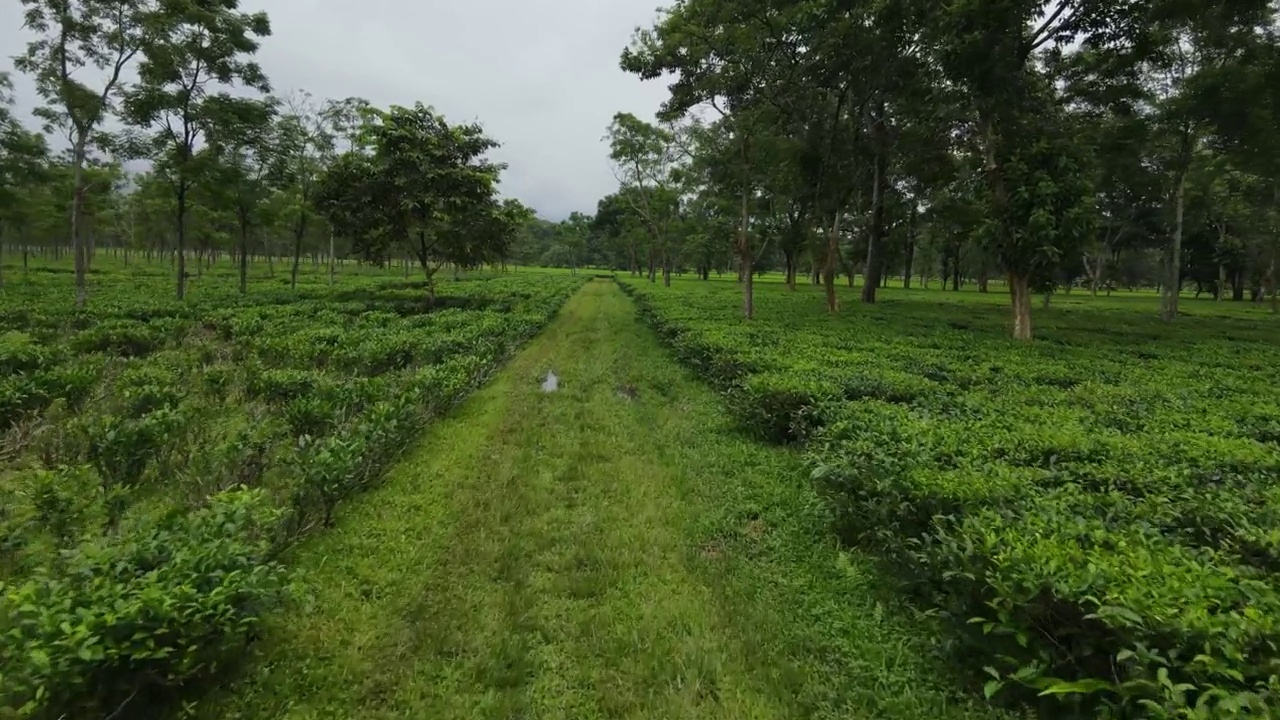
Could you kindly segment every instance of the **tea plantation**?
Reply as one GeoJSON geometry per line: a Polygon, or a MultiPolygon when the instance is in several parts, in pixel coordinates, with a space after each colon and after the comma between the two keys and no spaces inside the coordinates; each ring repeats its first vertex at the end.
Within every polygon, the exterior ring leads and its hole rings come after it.
{"type": "Polygon", "coordinates": [[[214,677],[235,660],[265,611],[280,601],[282,554],[306,533],[332,523],[345,498],[374,484],[426,422],[449,408],[546,323],[583,281],[568,275],[511,273],[445,282],[430,309],[422,284],[374,273],[345,272],[333,286],[318,277],[291,289],[287,279],[256,279],[242,297],[231,275],[197,279],[186,302],[174,302],[167,266],[125,268],[101,261],[88,310],[75,310],[67,268],[35,267],[0,291],[0,717],[102,717],[150,695],[164,702],[182,684],[214,677]]]}
{"type": "Polygon", "coordinates": [[[1280,709],[1280,336],[1273,318],[1208,302],[1188,304],[1186,316],[1170,327],[1156,319],[1153,300],[1082,298],[1039,313],[1040,339],[1028,345],[1008,341],[1005,313],[996,294],[890,291],[879,306],[854,305],[831,317],[816,293],[758,284],[756,320],[740,319],[741,293],[735,283],[677,281],[671,288],[623,277],[646,320],[684,363],[728,394],[728,405],[747,428],[772,441],[799,444],[845,542],[877,551],[922,606],[949,620],[963,641],[955,652],[957,667],[972,668],[989,698],[1026,701],[1048,717],[1271,717],[1280,709]]]}
{"type": "Polygon", "coordinates": [[[297,288],[259,271],[243,296],[225,268],[195,279],[186,301],[171,300],[168,267],[102,262],[87,310],[76,310],[63,266],[40,263],[0,290],[0,717],[609,717],[1162,718],[1274,717],[1280,682],[1280,335],[1265,309],[1195,300],[1172,326],[1154,317],[1151,296],[1062,296],[1037,313],[1038,339],[1012,342],[999,295],[885,289],[883,302],[827,313],[820,288],[759,282],[754,321],[740,319],[740,286],[731,280],[594,279],[554,272],[475,273],[442,282],[432,305],[421,283],[369,268],[345,267],[334,282],[306,272],[297,288]],[[457,412],[449,412],[541,329],[551,326],[457,412]],[[556,393],[541,389],[547,370],[561,377],[556,393]]]}

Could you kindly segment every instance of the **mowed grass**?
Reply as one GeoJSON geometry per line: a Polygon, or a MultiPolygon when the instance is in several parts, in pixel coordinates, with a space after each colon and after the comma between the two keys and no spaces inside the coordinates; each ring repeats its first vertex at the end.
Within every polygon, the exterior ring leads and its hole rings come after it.
{"type": "Polygon", "coordinates": [[[294,552],[293,602],[269,620],[245,673],[199,707],[205,718],[986,718],[1000,715],[955,687],[943,671],[934,628],[898,607],[868,558],[836,548],[825,511],[794,454],[747,440],[733,428],[721,398],[681,371],[636,319],[633,303],[611,281],[592,281],[491,383],[430,429],[381,487],[354,500],[341,511],[337,525],[294,552]],[[561,391],[545,395],[538,386],[549,369],[561,378],[561,391]]]}

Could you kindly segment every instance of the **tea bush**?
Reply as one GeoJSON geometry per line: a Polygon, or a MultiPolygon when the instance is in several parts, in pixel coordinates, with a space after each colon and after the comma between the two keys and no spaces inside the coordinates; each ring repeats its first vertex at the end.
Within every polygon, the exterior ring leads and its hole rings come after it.
{"type": "Polygon", "coordinates": [[[507,355],[546,324],[583,280],[565,275],[507,274],[440,283],[438,305],[429,308],[422,284],[354,273],[332,286],[255,282],[243,297],[230,276],[197,280],[186,302],[173,302],[168,274],[97,272],[89,308],[76,310],[66,278],[37,272],[6,282],[0,303],[0,717],[103,717],[126,705],[131,716],[146,716],[155,702],[175,700],[174,690],[231,664],[280,588],[279,555],[308,530],[333,523],[344,498],[373,485],[423,427],[487,377],[507,355]]]}
{"type": "Polygon", "coordinates": [[[1167,326],[1148,308],[1127,301],[1079,300],[1039,313],[1038,341],[1022,345],[1006,339],[1004,309],[976,293],[889,292],[878,306],[853,305],[830,317],[819,294],[758,284],[756,320],[741,320],[739,288],[732,283],[678,281],[670,289],[624,278],[644,317],[682,360],[720,388],[745,427],[775,441],[800,443],[845,541],[872,545],[886,554],[918,597],[955,622],[963,667],[983,668],[986,694],[1032,703],[1052,717],[1269,717],[1280,712],[1280,541],[1280,334],[1274,318],[1235,312],[1211,302],[1187,304],[1189,316],[1167,326]]]}

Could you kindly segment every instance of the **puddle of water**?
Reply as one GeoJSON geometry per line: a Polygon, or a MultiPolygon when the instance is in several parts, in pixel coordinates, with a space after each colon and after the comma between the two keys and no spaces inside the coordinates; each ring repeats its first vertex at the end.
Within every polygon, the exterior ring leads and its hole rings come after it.
{"type": "Polygon", "coordinates": [[[547,373],[546,377],[542,383],[541,388],[544,393],[550,393],[558,391],[559,380],[556,374],[552,371],[547,373]]]}

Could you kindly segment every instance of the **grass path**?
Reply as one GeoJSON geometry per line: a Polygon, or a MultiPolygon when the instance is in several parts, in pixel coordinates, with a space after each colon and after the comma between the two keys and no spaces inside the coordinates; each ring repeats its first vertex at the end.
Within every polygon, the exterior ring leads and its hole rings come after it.
{"type": "Polygon", "coordinates": [[[884,596],[869,562],[833,547],[820,505],[792,454],[738,437],[725,418],[723,400],[681,371],[635,318],[635,308],[614,284],[598,280],[587,285],[503,371],[448,418],[434,425],[380,488],[344,506],[337,527],[311,540],[294,557],[297,600],[269,622],[244,678],[203,708],[206,717],[279,718],[902,718],[992,717],[990,708],[953,697],[928,658],[928,638],[875,599],[884,596]],[[561,376],[561,392],[544,395],[538,384],[547,369],[561,376]]]}

